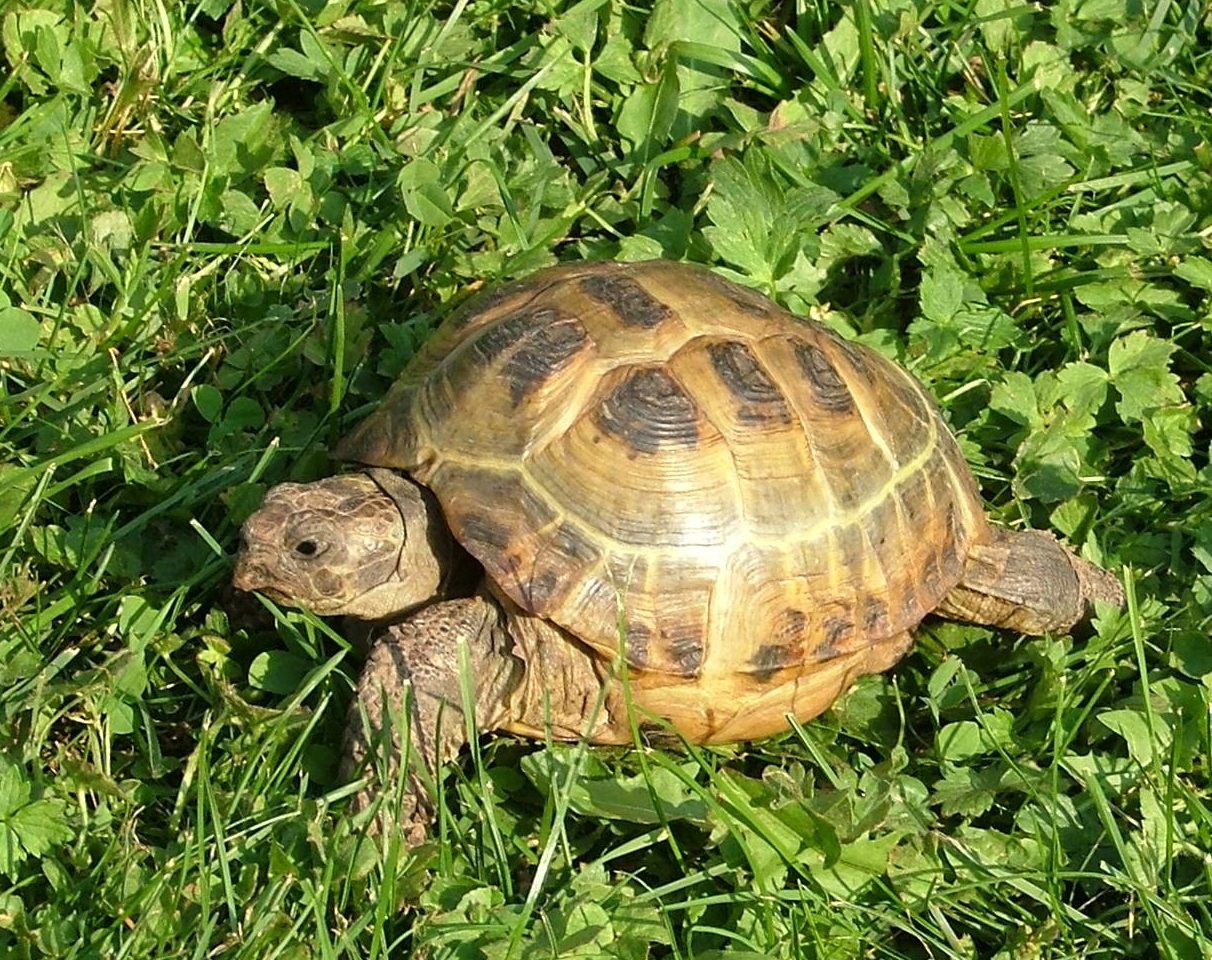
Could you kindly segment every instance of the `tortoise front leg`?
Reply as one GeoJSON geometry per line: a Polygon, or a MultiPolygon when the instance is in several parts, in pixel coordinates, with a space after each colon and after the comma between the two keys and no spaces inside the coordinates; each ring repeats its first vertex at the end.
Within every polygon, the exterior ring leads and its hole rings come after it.
{"type": "Polygon", "coordinates": [[[404,829],[407,843],[420,844],[433,814],[433,803],[420,770],[432,777],[440,764],[454,757],[468,739],[460,665],[460,640],[465,644],[473,685],[474,728],[487,731],[501,727],[506,719],[508,697],[520,682],[524,664],[509,652],[512,646],[499,607],[481,596],[440,602],[418,611],[375,640],[360,677],[345,736],[342,771],[347,778],[360,772],[371,780],[353,799],[353,809],[365,808],[377,792],[400,800],[395,810],[384,810],[378,821],[404,829]],[[390,788],[401,774],[401,762],[408,754],[408,778],[400,793],[390,788]],[[410,738],[406,751],[403,736],[410,738]]]}

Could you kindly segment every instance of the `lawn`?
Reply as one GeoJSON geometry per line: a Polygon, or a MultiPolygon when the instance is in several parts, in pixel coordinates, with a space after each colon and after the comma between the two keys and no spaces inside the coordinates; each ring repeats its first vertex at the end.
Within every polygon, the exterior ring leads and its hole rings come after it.
{"type": "Polygon", "coordinates": [[[1212,955],[1212,465],[1212,32],[1199,5],[1121,0],[657,1],[425,0],[6,0],[0,13],[0,617],[0,956],[18,958],[760,958],[1205,958],[1212,955]],[[341,731],[362,654],[343,626],[234,592],[229,583],[238,527],[272,483],[331,473],[325,450],[367,413],[432,329],[471,291],[560,260],[662,257],[704,263],[901,361],[937,396],[998,522],[1054,531],[1086,557],[1122,573],[1129,602],[1073,636],[1037,639],[930,618],[896,671],[862,681],[827,714],[778,738],[724,748],[612,750],[488,737],[444,771],[432,842],[416,849],[368,841],[337,768],[341,731]]]}

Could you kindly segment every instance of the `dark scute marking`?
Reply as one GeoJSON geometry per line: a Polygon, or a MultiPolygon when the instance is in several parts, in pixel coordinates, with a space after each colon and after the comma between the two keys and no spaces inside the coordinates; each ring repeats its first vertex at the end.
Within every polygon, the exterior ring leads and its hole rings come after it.
{"type": "Polygon", "coordinates": [[[672,314],[669,307],[649,294],[643,287],[629,277],[610,273],[588,275],[580,279],[579,283],[583,291],[594,300],[608,307],[628,326],[647,328],[655,327],[672,314]]]}
{"type": "Polygon", "coordinates": [[[762,684],[768,682],[774,674],[788,666],[787,659],[787,649],[783,644],[774,643],[761,645],[748,662],[749,673],[762,684]]]}
{"type": "MultiPolygon", "coordinates": [[[[666,726],[655,721],[641,720],[638,726],[638,731],[643,743],[648,746],[671,751],[683,747],[684,740],[666,726]]],[[[708,729],[713,729],[715,725],[714,712],[708,708],[703,712],[708,729]]]]}
{"type": "MultiPolygon", "coordinates": [[[[538,493],[525,483],[512,485],[507,482],[493,484],[493,474],[489,473],[481,487],[483,491],[499,492],[512,499],[511,512],[525,518],[526,529],[533,531],[543,530],[556,521],[557,516],[551,504],[538,493]]],[[[501,481],[507,481],[508,475],[503,475],[501,481]]]]}
{"type": "Polygon", "coordinates": [[[593,562],[598,558],[600,552],[593,542],[585,537],[583,533],[575,527],[567,523],[562,523],[548,538],[548,547],[576,565],[581,565],[593,562]]]}
{"type": "Polygon", "coordinates": [[[938,552],[927,566],[925,573],[927,586],[934,596],[941,596],[946,593],[964,576],[964,565],[956,548],[962,538],[967,537],[965,531],[957,530],[959,526],[955,511],[955,502],[947,503],[947,511],[943,523],[943,536],[938,545],[938,552]]]}
{"type": "Polygon", "coordinates": [[[637,669],[645,669],[649,664],[649,648],[652,632],[648,627],[640,623],[632,622],[627,625],[624,636],[627,663],[637,669]]]}
{"type": "Polygon", "coordinates": [[[579,321],[572,317],[562,316],[550,311],[543,311],[544,326],[532,325],[530,329],[522,332],[522,339],[516,350],[505,365],[504,373],[509,383],[512,404],[516,407],[531,391],[540,386],[563,367],[584,347],[588,340],[587,333],[579,321]]]}
{"type": "Polygon", "coordinates": [[[532,613],[541,614],[548,608],[559,582],[557,576],[551,571],[547,571],[533,578],[522,585],[523,599],[525,601],[522,605],[532,613]]]}
{"type": "Polygon", "coordinates": [[[512,539],[511,529],[484,514],[468,513],[461,518],[461,539],[470,551],[479,555],[481,546],[489,548],[495,553],[502,553],[510,546],[512,539]]]}
{"type": "Polygon", "coordinates": [[[668,637],[666,641],[674,669],[677,674],[683,676],[698,676],[702,665],[704,651],[701,637],[697,635],[668,637]]]}
{"type": "Polygon", "coordinates": [[[891,633],[888,608],[885,602],[875,597],[868,597],[865,601],[862,616],[864,633],[868,638],[875,639],[884,637],[891,633]]]}
{"type": "Polygon", "coordinates": [[[577,268],[565,265],[546,268],[530,275],[499,283],[481,290],[466,298],[443,325],[459,327],[469,322],[476,322],[486,314],[492,313],[511,300],[520,301],[519,305],[532,302],[567,282],[567,275],[577,268]]]}
{"type": "Polygon", "coordinates": [[[755,314],[764,317],[776,312],[784,312],[766,297],[751,288],[738,284],[710,271],[699,271],[705,283],[727,298],[742,312],[755,314]]]}
{"type": "Polygon", "coordinates": [[[873,371],[872,352],[869,348],[840,337],[832,337],[833,341],[844,354],[853,367],[870,382],[874,379],[873,371]]]}
{"type": "Polygon", "coordinates": [[[944,516],[944,524],[947,535],[952,538],[956,537],[957,519],[955,505],[953,502],[948,504],[944,516]]]}
{"type": "Polygon", "coordinates": [[[749,660],[750,673],[761,682],[767,682],[777,671],[803,663],[805,634],[809,627],[809,618],[803,611],[789,606],[778,614],[773,625],[770,643],[762,645],[749,660]]]}
{"type": "Polygon", "coordinates": [[[663,443],[678,446],[694,446],[698,440],[697,410],[694,403],[668,374],[657,368],[642,368],[632,372],[604,401],[594,415],[594,422],[605,433],[619,439],[633,450],[649,454],[654,453],[663,443]]]}
{"type": "Polygon", "coordinates": [[[837,655],[842,642],[851,636],[855,627],[851,620],[837,616],[826,618],[822,624],[821,640],[816,649],[816,655],[819,660],[827,660],[837,655]]]}
{"type": "Polygon", "coordinates": [[[925,513],[933,507],[927,480],[924,471],[919,470],[906,477],[897,491],[901,513],[907,533],[912,536],[922,529],[926,520],[925,513]]]}
{"type": "Polygon", "coordinates": [[[914,625],[920,621],[922,614],[921,606],[914,583],[910,582],[904,585],[904,590],[900,598],[900,610],[897,618],[899,622],[908,626],[914,625]]]}
{"type": "Polygon", "coordinates": [[[928,594],[933,597],[939,597],[945,593],[944,576],[940,566],[940,552],[929,552],[921,566],[920,573],[921,581],[928,594]]]}
{"type": "Polygon", "coordinates": [[[484,366],[491,365],[532,335],[534,331],[550,326],[561,319],[561,315],[553,308],[540,306],[528,306],[503,316],[486,326],[474,336],[470,344],[476,358],[484,366]]]}
{"type": "Polygon", "coordinates": [[[840,413],[853,411],[854,401],[846,384],[824,352],[811,343],[799,341],[795,349],[797,359],[809,387],[818,403],[827,410],[840,413]]]}
{"type": "Polygon", "coordinates": [[[793,643],[802,638],[808,623],[807,616],[800,610],[793,608],[787,608],[780,614],[776,627],[776,635],[780,641],[787,643],[793,643]]]}
{"type": "Polygon", "coordinates": [[[575,582],[579,572],[596,561],[601,552],[576,528],[564,522],[552,532],[540,538],[539,554],[536,559],[536,566],[541,566],[545,572],[532,578],[532,582],[522,587],[530,611],[542,615],[549,615],[562,593],[561,587],[562,579],[553,571],[560,571],[569,582],[575,582]]]}
{"type": "Polygon", "coordinates": [[[769,376],[746,344],[734,341],[712,343],[708,348],[710,360],[725,386],[740,403],[738,410],[738,418],[745,424],[778,423],[787,424],[791,422],[791,414],[779,389],[769,376]]]}
{"type": "Polygon", "coordinates": [[[955,540],[949,537],[945,539],[940,548],[940,566],[947,580],[953,580],[958,581],[962,575],[962,566],[957,553],[955,540]]]}

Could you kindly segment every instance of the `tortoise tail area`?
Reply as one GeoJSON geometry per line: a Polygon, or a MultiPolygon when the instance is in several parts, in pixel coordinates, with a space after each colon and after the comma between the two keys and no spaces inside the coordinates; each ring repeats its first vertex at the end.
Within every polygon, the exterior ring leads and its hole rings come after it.
{"type": "Polygon", "coordinates": [[[1040,531],[1011,531],[991,526],[992,540],[974,544],[967,559],[961,580],[941,601],[936,612],[949,618],[1012,629],[1028,634],[1067,633],[1091,612],[1096,599],[1122,608],[1125,596],[1117,576],[1076,556],[1051,535],[1040,531]]]}

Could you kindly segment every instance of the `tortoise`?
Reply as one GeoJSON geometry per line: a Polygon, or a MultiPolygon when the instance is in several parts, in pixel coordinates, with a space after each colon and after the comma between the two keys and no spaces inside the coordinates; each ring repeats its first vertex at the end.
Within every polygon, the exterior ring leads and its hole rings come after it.
{"type": "MultiPolygon", "coordinates": [[[[1123,604],[1118,578],[1073,554],[1048,533],[990,525],[966,462],[934,402],[916,379],[891,360],[702,267],[659,260],[639,263],[583,262],[552,267],[474,298],[425,344],[380,405],[338,448],[338,456],[364,469],[308,484],[281,484],[244,525],[234,583],[326,615],[343,614],[383,623],[359,682],[347,746],[351,769],[361,762],[390,716],[407,704],[412,749],[429,772],[467,741],[459,648],[471,669],[475,728],[613,744],[633,742],[633,722],[670,730],[691,743],[716,743],[765,737],[821,713],[860,676],[889,669],[909,650],[913,630],[928,613],[1035,634],[1068,631],[1100,602],[1123,604]],[[458,591],[453,583],[462,550],[478,563],[478,589],[458,591]]],[[[429,808],[423,777],[414,772],[403,793],[410,840],[420,838],[429,808]]],[[[397,735],[388,776],[396,776],[403,745],[397,735]]]]}

